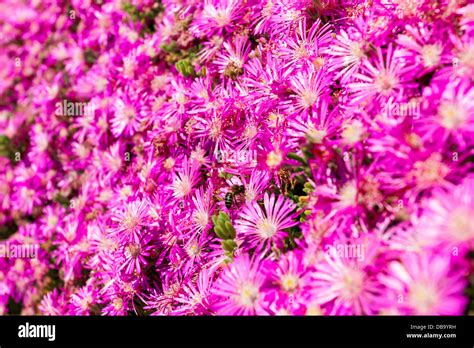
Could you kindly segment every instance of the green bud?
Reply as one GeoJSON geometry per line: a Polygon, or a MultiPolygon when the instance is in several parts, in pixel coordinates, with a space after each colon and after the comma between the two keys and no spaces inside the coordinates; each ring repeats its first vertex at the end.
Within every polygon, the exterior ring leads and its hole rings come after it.
{"type": "Polygon", "coordinates": [[[180,60],[175,63],[175,66],[179,73],[182,73],[180,74],[185,75],[186,71],[185,73],[185,65],[183,60],[180,60]]]}
{"type": "Polygon", "coordinates": [[[195,71],[194,73],[194,69],[192,65],[191,64],[187,64],[189,65],[186,65],[185,70],[186,68],[186,72],[188,76],[190,75],[194,75],[195,71]]]}
{"type": "Polygon", "coordinates": [[[214,230],[216,234],[219,238],[224,239],[227,237],[225,231],[218,225],[214,227],[214,230]]]}
{"type": "Polygon", "coordinates": [[[195,75],[195,72],[193,67],[189,59],[181,59],[175,63],[175,66],[179,73],[180,72],[183,76],[187,77],[193,75],[195,75]]]}
{"type": "Polygon", "coordinates": [[[233,226],[230,221],[226,221],[224,222],[226,230],[229,234],[228,239],[234,239],[236,235],[236,232],[233,226]]]}
{"type": "Polygon", "coordinates": [[[214,224],[214,230],[216,234],[220,239],[227,240],[231,240],[235,238],[236,232],[233,226],[229,216],[225,213],[221,211],[216,217],[216,215],[212,217],[212,220],[214,224]]]}
{"type": "Polygon", "coordinates": [[[223,248],[226,252],[233,253],[233,252],[237,246],[236,242],[232,240],[228,239],[229,240],[223,240],[221,243],[221,244],[223,248]]]}
{"type": "Polygon", "coordinates": [[[223,262],[225,262],[223,263],[227,265],[231,263],[232,263],[233,259],[233,254],[228,252],[225,252],[226,257],[223,262]]]}

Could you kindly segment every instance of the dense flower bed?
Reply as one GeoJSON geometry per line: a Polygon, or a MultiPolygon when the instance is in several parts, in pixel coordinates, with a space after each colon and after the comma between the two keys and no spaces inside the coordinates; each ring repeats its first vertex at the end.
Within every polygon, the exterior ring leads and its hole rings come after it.
{"type": "Polygon", "coordinates": [[[457,315],[468,313],[473,286],[471,253],[474,243],[474,179],[472,175],[474,118],[474,5],[462,0],[297,0],[70,0],[5,0],[0,3],[0,111],[0,314],[91,315],[300,315],[309,314],[342,315],[414,314],[457,315]]]}

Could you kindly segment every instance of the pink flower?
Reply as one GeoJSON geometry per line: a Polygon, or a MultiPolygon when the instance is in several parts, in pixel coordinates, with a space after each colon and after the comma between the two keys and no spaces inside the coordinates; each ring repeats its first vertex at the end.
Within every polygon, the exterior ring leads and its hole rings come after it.
{"type": "Polygon", "coordinates": [[[431,198],[427,201],[426,206],[419,220],[416,225],[417,232],[425,243],[432,246],[441,245],[450,248],[456,247],[462,256],[464,251],[474,246],[474,226],[471,221],[474,211],[474,178],[467,178],[459,185],[454,187],[450,187],[450,191],[443,189],[436,190],[431,198]]]}
{"type": "Polygon", "coordinates": [[[471,137],[474,132],[474,89],[469,81],[465,80],[457,79],[445,85],[445,81],[436,86],[436,91],[442,92],[440,96],[431,95],[430,97],[439,99],[426,110],[428,117],[423,117],[417,122],[420,126],[424,139],[438,139],[439,142],[446,143],[451,135],[463,149],[466,145],[467,138],[471,137]],[[437,108],[432,107],[437,104],[437,108]]]}
{"type": "Polygon", "coordinates": [[[243,8],[240,0],[205,0],[201,14],[194,20],[191,29],[196,36],[208,35],[209,36],[216,32],[221,34],[223,30],[227,30],[231,29],[237,19],[241,16],[243,8]]]}
{"type": "Polygon", "coordinates": [[[85,286],[79,289],[76,293],[71,296],[70,305],[69,303],[70,310],[73,315],[91,315],[92,306],[97,304],[98,297],[98,292],[94,287],[89,285],[90,286],[85,286]]]}
{"type": "Polygon", "coordinates": [[[192,192],[194,187],[197,183],[199,178],[199,166],[194,160],[188,161],[186,158],[182,163],[182,168],[176,172],[171,187],[173,191],[173,195],[177,200],[181,200],[189,196],[192,192]]]}
{"type": "Polygon", "coordinates": [[[307,113],[310,110],[316,109],[327,95],[327,90],[326,88],[324,70],[322,69],[316,72],[312,70],[305,72],[301,72],[291,78],[291,85],[296,95],[294,97],[296,105],[293,107],[295,112],[303,112],[307,113]]]}
{"type": "Polygon", "coordinates": [[[217,281],[212,293],[221,299],[214,306],[216,313],[222,315],[261,315],[268,314],[264,304],[264,291],[265,277],[262,272],[261,263],[256,259],[251,260],[247,254],[235,259],[230,265],[225,268],[217,281]]]}
{"type": "MultiPolygon", "coordinates": [[[[147,106],[143,105],[144,100],[146,100],[146,94],[142,93],[135,95],[135,92],[131,95],[125,93],[120,93],[121,97],[116,99],[113,106],[114,108],[114,116],[111,121],[111,130],[115,137],[118,137],[123,134],[130,136],[136,133],[141,125],[141,124],[145,119],[148,113],[147,106]]],[[[132,93],[130,90],[128,93],[132,93]]]]}
{"type": "Polygon", "coordinates": [[[127,243],[123,244],[122,248],[117,252],[120,254],[119,258],[121,266],[120,269],[121,270],[128,274],[140,274],[147,263],[147,257],[149,257],[152,251],[156,247],[150,241],[150,236],[143,236],[138,242],[134,240],[127,243]]]}
{"type": "Polygon", "coordinates": [[[302,66],[309,69],[320,68],[320,65],[324,64],[324,60],[323,56],[331,39],[331,25],[322,25],[321,20],[317,19],[311,27],[309,31],[307,31],[308,21],[305,16],[298,22],[298,27],[293,36],[288,38],[281,43],[278,55],[285,59],[287,63],[282,67],[286,68],[292,66],[302,66]]]}
{"type": "Polygon", "coordinates": [[[400,261],[394,261],[388,267],[388,273],[380,276],[380,280],[391,292],[387,299],[391,306],[388,311],[396,310],[399,314],[414,315],[459,315],[463,313],[467,302],[463,292],[466,285],[467,267],[462,264],[458,266],[452,263],[450,255],[445,253],[431,253],[426,250],[422,253],[404,253],[400,261]]]}
{"type": "Polygon", "coordinates": [[[242,36],[237,36],[234,43],[235,44],[231,45],[226,42],[223,46],[225,52],[217,55],[217,60],[216,58],[215,63],[218,67],[218,71],[225,76],[230,78],[235,79],[243,73],[244,64],[246,63],[251,47],[248,42],[247,38],[242,36]]]}
{"type": "Polygon", "coordinates": [[[214,297],[211,293],[213,283],[212,274],[210,271],[205,269],[199,273],[196,282],[191,282],[184,286],[182,292],[176,300],[181,305],[178,310],[173,313],[175,315],[184,315],[188,314],[197,315],[209,315],[213,313],[211,309],[214,301],[214,297]]]}
{"type": "Polygon", "coordinates": [[[311,275],[310,268],[305,265],[302,253],[298,249],[283,255],[277,263],[270,263],[265,265],[265,272],[274,287],[270,290],[267,298],[271,298],[277,314],[288,314],[301,315],[306,313],[306,309],[312,299],[311,288],[311,275]]]}
{"type": "Polygon", "coordinates": [[[325,253],[315,262],[311,285],[315,302],[319,304],[328,315],[374,315],[379,313],[381,306],[380,297],[383,296],[382,287],[376,277],[378,265],[377,256],[380,251],[379,242],[375,237],[367,237],[359,239],[347,238],[337,238],[332,243],[324,244],[325,253]]]}
{"type": "Polygon", "coordinates": [[[392,97],[397,99],[401,96],[408,85],[406,83],[407,78],[405,75],[409,67],[394,55],[394,46],[390,44],[385,55],[381,48],[377,46],[377,56],[372,59],[368,59],[364,61],[361,67],[361,72],[354,74],[354,82],[348,84],[349,89],[353,92],[352,102],[357,103],[365,101],[372,98],[386,100],[392,97]]]}
{"type": "Polygon", "coordinates": [[[237,237],[242,240],[249,247],[256,248],[267,251],[271,248],[273,244],[280,244],[286,235],[285,229],[296,225],[295,216],[295,204],[280,195],[277,199],[273,193],[270,197],[266,192],[264,196],[263,210],[255,201],[244,206],[239,218],[236,222],[237,237]]]}
{"type": "Polygon", "coordinates": [[[464,1],[397,0],[393,1],[318,0],[213,0],[47,1],[0,0],[2,67],[0,79],[0,247],[39,246],[35,258],[0,257],[0,315],[20,314],[87,315],[290,315],[463,314],[469,309],[468,259],[474,249],[474,232],[469,221],[474,212],[472,165],[474,98],[474,7],[464,1]],[[74,112],[60,112],[59,105],[74,106],[74,112]]]}
{"type": "Polygon", "coordinates": [[[144,200],[137,200],[125,205],[123,209],[117,209],[111,220],[115,222],[116,226],[111,229],[111,233],[117,236],[118,240],[139,242],[139,237],[143,228],[146,224],[149,211],[149,204],[144,200]]]}

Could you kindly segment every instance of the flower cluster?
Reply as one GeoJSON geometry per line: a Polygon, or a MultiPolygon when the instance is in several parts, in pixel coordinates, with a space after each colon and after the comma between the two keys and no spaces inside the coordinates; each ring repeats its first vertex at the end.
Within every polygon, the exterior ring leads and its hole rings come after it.
{"type": "Polygon", "coordinates": [[[0,103],[0,244],[12,246],[38,245],[35,257],[0,257],[0,314],[87,315],[459,315],[467,313],[474,286],[472,253],[474,249],[474,175],[474,5],[464,0],[199,0],[5,0],[0,5],[1,44],[0,103]]]}

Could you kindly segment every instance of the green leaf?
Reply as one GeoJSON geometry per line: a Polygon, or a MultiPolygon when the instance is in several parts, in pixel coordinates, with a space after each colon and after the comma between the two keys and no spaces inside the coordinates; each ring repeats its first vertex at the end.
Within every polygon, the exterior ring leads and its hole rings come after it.
{"type": "Polygon", "coordinates": [[[181,59],[175,63],[175,66],[178,71],[179,72],[185,77],[191,76],[195,76],[196,74],[192,65],[191,64],[190,60],[187,58],[183,59],[181,59]]]}
{"type": "Polygon", "coordinates": [[[307,160],[299,156],[295,153],[291,152],[290,151],[287,155],[288,158],[295,160],[303,164],[303,165],[307,165],[307,160]]]}

